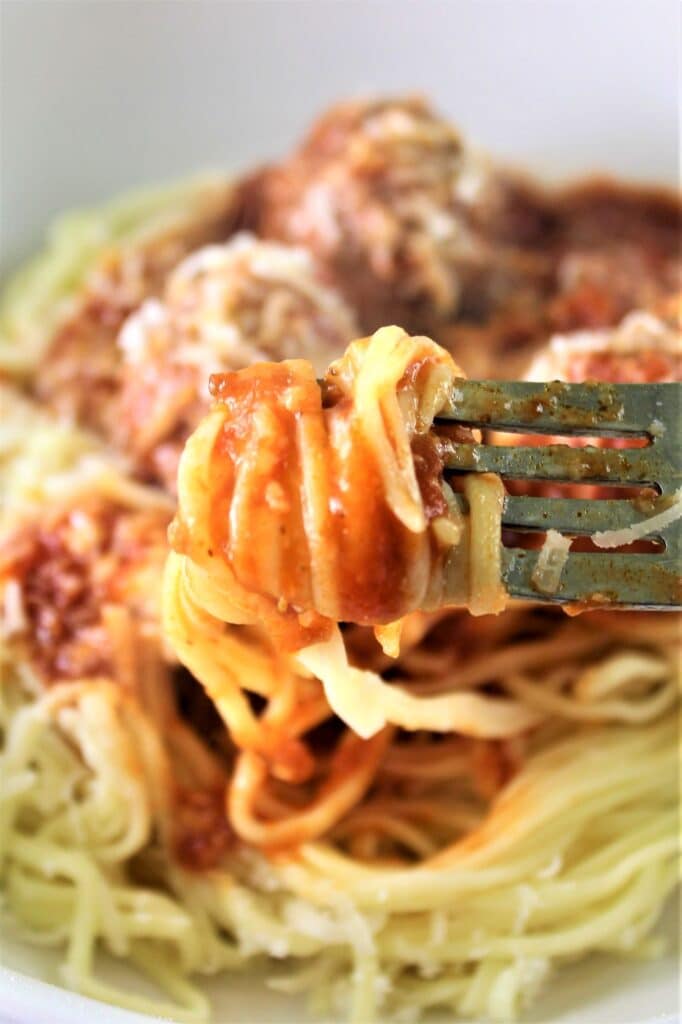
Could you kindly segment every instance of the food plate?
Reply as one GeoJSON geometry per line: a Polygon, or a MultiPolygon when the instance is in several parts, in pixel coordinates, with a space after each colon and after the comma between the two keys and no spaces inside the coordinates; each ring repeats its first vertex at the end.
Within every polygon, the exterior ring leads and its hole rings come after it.
{"type": "MultiPolygon", "coordinates": [[[[542,995],[526,1018],[527,1024],[672,1024],[679,1020],[679,985],[677,971],[679,956],[676,938],[679,907],[669,907],[660,930],[669,940],[669,952],[665,957],[650,963],[629,962],[606,956],[593,957],[590,961],[564,967],[560,985],[542,995]]],[[[55,954],[9,942],[5,936],[0,945],[0,955],[3,965],[0,969],[0,1024],[74,1024],[78,1021],[95,1021],[99,1024],[145,1024],[149,1017],[101,1004],[30,976],[55,979],[58,959],[55,954]]],[[[248,976],[234,975],[207,982],[206,988],[212,999],[215,1024],[301,1024],[307,1020],[304,1002],[269,991],[264,983],[266,974],[248,976]]],[[[124,974],[109,961],[105,968],[112,980],[120,981],[124,974]]],[[[445,1018],[430,1017],[430,1024],[445,1024],[445,1018]]]]}
{"type": "MultiPolygon", "coordinates": [[[[288,2],[179,5],[147,2],[82,4],[67,0],[57,6],[26,2],[5,7],[2,47],[3,87],[2,264],[8,268],[33,248],[47,220],[61,209],[103,198],[139,182],[168,178],[209,165],[238,166],[287,149],[316,111],[336,97],[364,91],[423,90],[473,138],[501,156],[550,175],[573,174],[597,167],[626,176],[674,182],[677,162],[675,59],[677,4],[663,0],[631,6],[616,0],[508,4],[505,0],[412,3],[396,0],[391,4],[301,6],[288,2]]],[[[650,1024],[679,1018],[675,913],[669,911],[664,928],[671,940],[669,954],[654,963],[626,962],[602,956],[565,968],[558,985],[541,998],[527,1020],[570,1024],[650,1024]]],[[[91,1019],[104,1024],[140,1024],[149,1018],[100,1004],[57,988],[56,953],[26,947],[7,934],[0,945],[0,1021],[4,1024],[59,1024],[91,1019]]],[[[206,983],[219,1024],[294,1023],[305,1019],[302,1003],[276,994],[255,977],[227,976],[206,983]]],[[[122,977],[111,962],[104,969],[122,977]]]]}

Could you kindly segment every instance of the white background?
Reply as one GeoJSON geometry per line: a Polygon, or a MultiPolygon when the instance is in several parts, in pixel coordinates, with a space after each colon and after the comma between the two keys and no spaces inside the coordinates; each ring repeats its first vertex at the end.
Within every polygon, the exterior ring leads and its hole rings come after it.
{"type": "Polygon", "coordinates": [[[474,139],[496,153],[554,175],[601,167],[645,178],[675,181],[678,152],[677,84],[680,12],[676,0],[331,0],[216,0],[0,0],[0,163],[1,257],[6,268],[34,246],[47,219],[64,207],[100,199],[131,184],[166,178],[205,166],[238,167],[285,151],[317,111],[338,97],[375,90],[420,90],[426,92],[474,139]]]}

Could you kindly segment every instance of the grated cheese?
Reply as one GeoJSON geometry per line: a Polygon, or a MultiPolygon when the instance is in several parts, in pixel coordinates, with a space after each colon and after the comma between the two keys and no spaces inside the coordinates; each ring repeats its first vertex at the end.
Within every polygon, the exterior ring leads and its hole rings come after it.
{"type": "Polygon", "coordinates": [[[591,538],[597,547],[606,549],[624,546],[664,529],[682,517],[682,487],[675,494],[671,505],[663,511],[645,520],[622,529],[596,532],[591,538]]]}
{"type": "Polygon", "coordinates": [[[568,559],[572,538],[564,536],[555,530],[551,529],[547,533],[543,546],[539,553],[536,565],[531,577],[532,584],[540,592],[546,594],[555,594],[559,587],[562,573],[568,559]]]}

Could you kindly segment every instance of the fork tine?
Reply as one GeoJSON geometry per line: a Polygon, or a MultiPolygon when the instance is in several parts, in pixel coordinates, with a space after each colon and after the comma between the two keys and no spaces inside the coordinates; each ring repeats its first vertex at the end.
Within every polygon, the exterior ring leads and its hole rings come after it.
{"type": "Polygon", "coordinates": [[[649,503],[645,504],[638,499],[610,500],[584,500],[571,498],[519,497],[508,496],[505,500],[502,522],[505,526],[522,530],[546,530],[550,528],[569,535],[591,534],[600,531],[624,529],[647,519],[656,514],[659,509],[649,503]]]}
{"type": "Polygon", "coordinates": [[[441,437],[437,443],[447,469],[458,472],[491,472],[507,478],[591,483],[653,485],[670,474],[670,469],[654,444],[644,448],[627,449],[601,448],[590,446],[575,448],[562,444],[535,446],[502,446],[457,443],[441,437]]]}
{"type": "MultiPolygon", "coordinates": [[[[592,534],[601,531],[624,529],[647,519],[668,507],[669,501],[661,497],[644,501],[640,497],[623,500],[558,498],[507,495],[503,503],[502,526],[523,531],[545,531],[551,529],[570,535],[592,534]]],[[[461,493],[453,496],[463,514],[467,512],[466,500],[461,493]]],[[[651,538],[664,537],[675,528],[669,527],[658,533],[650,534],[651,538]]]]}
{"type": "Polygon", "coordinates": [[[679,392],[677,384],[609,384],[605,383],[571,384],[558,381],[542,383],[458,380],[452,390],[449,403],[438,416],[442,419],[452,419],[471,426],[492,427],[503,431],[545,434],[613,436],[646,436],[657,432],[657,423],[679,411],[679,392]]]}
{"type": "Polygon", "coordinates": [[[562,572],[557,593],[550,595],[542,594],[532,580],[539,552],[515,548],[505,548],[502,553],[503,561],[503,578],[508,591],[514,597],[536,601],[540,598],[549,602],[586,604],[594,607],[609,604],[642,609],[665,610],[682,604],[682,583],[676,556],[671,552],[669,557],[654,554],[604,553],[570,553],[562,572]]]}
{"type": "MultiPolygon", "coordinates": [[[[681,446],[682,410],[679,384],[626,385],[507,382],[470,382],[457,381],[439,421],[453,420],[466,425],[530,434],[639,438],[649,439],[646,447],[574,447],[564,444],[505,446],[456,442],[436,426],[435,436],[445,468],[455,473],[488,472],[510,479],[653,487],[662,495],[651,503],[632,500],[591,500],[507,495],[503,508],[502,525],[521,531],[557,531],[571,535],[626,529],[663,511],[682,486],[681,446]]],[[[510,596],[535,601],[669,610],[682,605],[682,579],[679,570],[682,553],[682,534],[679,521],[672,521],[669,526],[649,536],[665,540],[661,551],[636,553],[619,551],[569,552],[562,568],[557,593],[541,593],[533,578],[540,553],[536,550],[502,547],[503,577],[510,596]]],[[[458,599],[451,561],[445,566],[445,598],[458,599]]]]}

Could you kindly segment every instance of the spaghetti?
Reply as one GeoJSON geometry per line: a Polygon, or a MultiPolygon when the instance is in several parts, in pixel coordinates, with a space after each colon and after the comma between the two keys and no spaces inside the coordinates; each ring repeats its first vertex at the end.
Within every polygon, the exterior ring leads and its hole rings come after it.
{"type": "MultiPolygon", "coordinates": [[[[448,325],[482,376],[509,372],[520,321],[503,296],[509,279],[525,281],[522,305],[533,322],[518,351],[541,326],[598,327],[604,332],[550,349],[565,376],[576,358],[591,376],[633,380],[676,375],[677,349],[659,296],[672,290],[669,205],[648,193],[593,186],[551,196],[487,172],[489,204],[466,199],[467,155],[457,135],[419,103],[391,101],[336,110],[289,167],[301,171],[282,209],[283,168],[232,186],[204,180],[65,221],[46,255],[11,287],[0,321],[0,860],[3,924],[25,941],[63,949],[59,980],[70,988],[141,1012],[198,1022],[211,1018],[203,978],[267,964],[268,984],[283,993],[307,993],[317,1018],[414,1020],[431,1010],[503,1021],[520,1014],[565,962],[599,952],[649,958],[662,950],[655,924],[679,877],[679,622],[666,615],[592,612],[573,619],[535,605],[503,607],[499,570],[500,484],[496,478],[463,480],[470,513],[462,515],[442,476],[433,431],[442,396],[459,369],[439,345],[389,327],[351,346],[319,384],[315,375],[350,339],[353,321],[377,314],[364,300],[377,284],[380,303],[435,324],[457,307],[478,322],[448,325]],[[243,235],[225,244],[234,224],[255,222],[253,201],[281,241],[306,232],[311,255],[243,235]],[[106,981],[97,955],[101,949],[140,972],[159,994],[106,981]],[[445,558],[461,568],[461,608],[439,609],[438,583],[445,558]],[[467,241],[487,235],[484,291],[464,274],[467,241]],[[178,370],[192,378],[183,399],[163,405],[155,375],[178,370]],[[176,455],[193,429],[181,460],[177,510],[170,463],[155,458],[166,446],[176,455]],[[141,416],[124,421],[119,412],[137,381],[141,416]],[[352,311],[320,281],[320,273],[354,299],[352,311]],[[214,405],[207,413],[201,393],[215,369],[214,405]],[[303,358],[240,369],[261,356],[303,358]],[[493,338],[505,339],[504,359],[491,365],[493,338]],[[594,224],[613,225],[613,246],[606,245],[594,224]],[[622,315],[637,305],[657,310],[624,321],[622,315]],[[178,512],[169,552],[165,527],[178,512]]],[[[544,586],[561,571],[548,554],[544,586]]]]}
{"type": "MultiPolygon", "coordinates": [[[[502,483],[490,475],[466,480],[470,514],[467,520],[457,510],[429,430],[459,371],[448,355],[427,338],[411,338],[397,328],[383,328],[372,337],[353,343],[318,386],[311,366],[301,361],[268,364],[211,379],[216,405],[186,445],[179,472],[179,510],[165,585],[166,632],[182,660],[215,698],[227,702],[225,669],[216,669],[215,649],[226,648],[221,663],[240,663],[238,636],[221,637],[223,622],[263,627],[275,645],[296,654],[293,663],[322,681],[332,709],[359,735],[367,739],[390,723],[406,728],[500,736],[533,724],[533,715],[513,704],[460,695],[422,701],[349,664],[337,622],[379,626],[380,640],[410,611],[440,604],[444,561],[464,547],[462,601],[478,614],[501,611],[505,602],[499,571],[502,500],[502,483]],[[199,623],[212,638],[210,655],[199,623]]],[[[234,736],[235,711],[225,712],[234,736]]]]}

